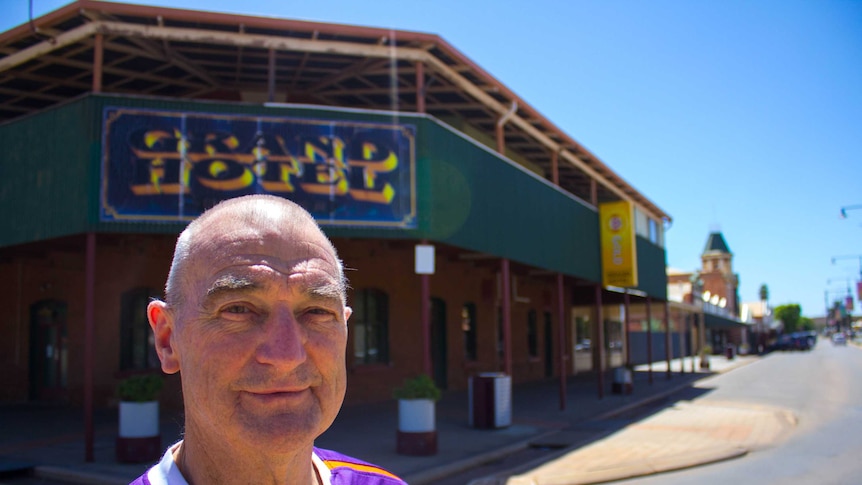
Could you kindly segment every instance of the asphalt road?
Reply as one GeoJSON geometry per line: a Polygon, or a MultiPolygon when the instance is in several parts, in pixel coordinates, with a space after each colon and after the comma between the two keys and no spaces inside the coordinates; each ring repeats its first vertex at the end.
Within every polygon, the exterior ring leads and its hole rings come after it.
{"type": "Polygon", "coordinates": [[[821,339],[812,351],[773,353],[746,367],[700,382],[699,386],[709,391],[697,399],[778,406],[791,410],[798,419],[797,429],[784,441],[766,449],[756,450],[741,458],[691,469],[618,482],[624,484],[652,485],[701,484],[782,484],[842,485],[862,483],[862,364],[862,349],[850,345],[836,346],[826,339],[821,339]]]}

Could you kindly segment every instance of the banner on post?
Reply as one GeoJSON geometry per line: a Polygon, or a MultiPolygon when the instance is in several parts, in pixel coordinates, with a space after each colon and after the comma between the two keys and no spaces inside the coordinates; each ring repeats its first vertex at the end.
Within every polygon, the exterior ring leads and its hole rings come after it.
{"type": "Polygon", "coordinates": [[[613,286],[626,288],[638,286],[637,260],[633,211],[633,205],[628,201],[615,201],[617,202],[600,203],[599,208],[600,236],[602,259],[602,281],[604,286],[613,286]]]}

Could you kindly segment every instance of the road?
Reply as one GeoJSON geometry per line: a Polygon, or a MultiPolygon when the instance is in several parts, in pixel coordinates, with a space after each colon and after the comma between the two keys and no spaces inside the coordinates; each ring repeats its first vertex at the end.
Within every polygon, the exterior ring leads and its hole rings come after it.
{"type": "Polygon", "coordinates": [[[810,484],[814,485],[862,483],[862,408],[862,350],[853,346],[835,346],[827,339],[821,339],[816,347],[808,352],[774,352],[754,364],[700,382],[698,386],[710,390],[698,400],[779,406],[794,412],[798,420],[797,429],[781,443],[776,443],[770,448],[755,451],[742,458],[686,470],[617,482],[623,484],[651,485],[700,484],[810,484]]]}
{"type": "MultiPolygon", "coordinates": [[[[696,432],[704,432],[705,437],[738,435],[748,454],[719,463],[616,482],[626,484],[862,484],[862,349],[853,346],[835,346],[822,338],[816,348],[805,352],[777,352],[767,355],[749,365],[699,381],[695,388],[688,388],[669,397],[667,403],[657,402],[620,417],[627,424],[613,441],[602,440],[602,445],[579,449],[563,456],[544,449],[548,456],[536,455],[538,450],[528,450],[536,461],[528,462],[530,455],[512,457],[445,481],[445,485],[488,484],[500,485],[513,480],[561,483],[564,475],[579,483],[587,477],[580,470],[606,470],[611,467],[629,466],[629,462],[616,460],[614,456],[631,456],[635,460],[643,459],[636,450],[695,450],[701,442],[691,441],[696,432]],[[743,422],[709,413],[697,418],[705,409],[722,413],[733,409],[741,410],[741,416],[760,416],[760,410],[776,409],[787,418],[786,423],[796,422],[768,439],[760,431],[772,429],[766,421],[743,422]],[[688,421],[693,415],[682,418],[679,412],[695,412],[695,419],[707,419],[701,426],[688,421]],[[681,434],[678,439],[664,431],[680,426],[681,434]],[[675,411],[661,411],[663,407],[676,402],[675,411]],[[719,422],[711,422],[708,416],[715,416],[719,422]]],[[[717,442],[713,438],[702,444],[708,447],[717,442]]],[[[771,412],[762,415],[768,420],[771,412]]],[[[631,467],[643,462],[635,461],[631,467]]]]}

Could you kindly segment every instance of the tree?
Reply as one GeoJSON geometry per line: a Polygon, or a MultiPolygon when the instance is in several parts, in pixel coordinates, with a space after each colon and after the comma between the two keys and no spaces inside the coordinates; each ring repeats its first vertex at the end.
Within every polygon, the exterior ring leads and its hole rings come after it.
{"type": "Polygon", "coordinates": [[[762,284],[760,287],[759,292],[759,296],[761,301],[768,301],[769,297],[769,292],[768,288],[766,284],[762,284]]]}
{"type": "Polygon", "coordinates": [[[800,330],[801,324],[801,306],[798,304],[786,304],[775,307],[774,312],[775,318],[782,321],[784,325],[784,333],[791,333],[800,330]]]}

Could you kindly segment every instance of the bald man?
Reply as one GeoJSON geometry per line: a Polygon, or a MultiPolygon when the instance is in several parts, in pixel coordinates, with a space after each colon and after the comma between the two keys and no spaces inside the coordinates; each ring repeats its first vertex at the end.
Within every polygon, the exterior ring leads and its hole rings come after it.
{"type": "Polygon", "coordinates": [[[346,304],[346,280],[335,249],[309,213],[294,203],[276,196],[252,195],[223,201],[192,222],[179,236],[167,282],[165,301],[152,301],[147,310],[163,372],[180,372],[185,410],[184,439],[169,448],[160,462],[132,484],[319,484],[404,484],[402,480],[381,468],[314,446],[314,442],[333,422],[343,402],[346,388],[345,356],[350,309],[346,304]]]}

